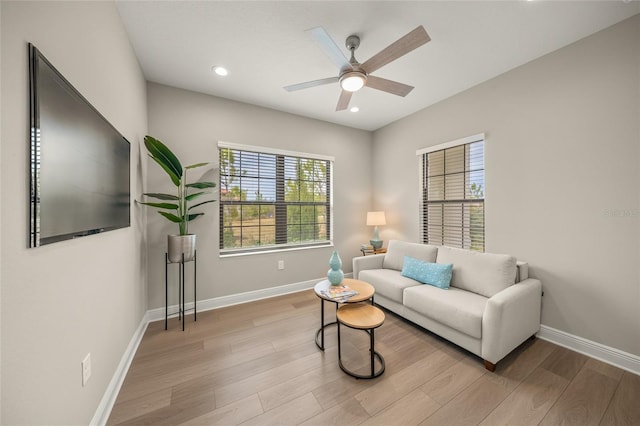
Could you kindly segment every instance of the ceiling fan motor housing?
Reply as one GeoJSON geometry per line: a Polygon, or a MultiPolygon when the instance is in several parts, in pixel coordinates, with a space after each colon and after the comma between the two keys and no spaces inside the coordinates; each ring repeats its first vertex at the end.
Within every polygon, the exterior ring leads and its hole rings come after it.
{"type": "Polygon", "coordinates": [[[355,35],[351,35],[347,37],[345,45],[349,51],[352,51],[358,48],[360,44],[360,40],[359,36],[355,35]]]}
{"type": "Polygon", "coordinates": [[[355,50],[359,47],[360,43],[360,39],[359,36],[355,35],[350,35],[346,40],[345,45],[347,48],[351,53],[351,57],[349,61],[350,65],[359,65],[358,61],[355,58],[355,50]]]}
{"type": "Polygon", "coordinates": [[[367,73],[362,68],[359,63],[355,58],[354,52],[360,46],[360,38],[356,35],[349,35],[346,40],[345,45],[351,53],[350,63],[351,67],[345,66],[342,70],[339,79],[340,85],[345,91],[354,92],[359,90],[366,85],[367,77],[367,73]]]}

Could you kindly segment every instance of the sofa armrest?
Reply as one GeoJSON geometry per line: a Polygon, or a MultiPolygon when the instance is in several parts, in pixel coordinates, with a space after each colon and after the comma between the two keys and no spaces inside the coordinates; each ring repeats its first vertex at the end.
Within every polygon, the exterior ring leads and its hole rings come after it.
{"type": "Polygon", "coordinates": [[[488,299],[482,319],[482,358],[495,364],[524,341],[539,331],[540,325],[542,287],[540,280],[528,278],[501,291],[488,299]]]}
{"type": "Polygon", "coordinates": [[[353,278],[358,279],[359,272],[362,270],[373,269],[383,269],[383,261],[386,254],[377,254],[366,256],[354,257],[352,262],[353,268],[353,278]]]}

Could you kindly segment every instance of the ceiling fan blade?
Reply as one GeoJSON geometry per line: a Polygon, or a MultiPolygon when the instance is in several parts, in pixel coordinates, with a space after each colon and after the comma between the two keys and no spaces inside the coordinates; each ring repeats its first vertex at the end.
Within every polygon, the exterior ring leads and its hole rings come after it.
{"type": "Polygon", "coordinates": [[[318,86],[338,82],[339,78],[337,77],[331,77],[327,78],[316,80],[285,86],[284,89],[290,92],[304,89],[318,86]]]}
{"type": "Polygon", "coordinates": [[[430,38],[423,26],[420,26],[399,39],[378,53],[362,64],[362,68],[369,74],[375,71],[385,65],[393,61],[410,52],[420,46],[430,41],[430,38]]]}
{"type": "Polygon", "coordinates": [[[374,76],[369,75],[366,82],[366,86],[389,93],[400,96],[405,97],[414,87],[405,84],[390,80],[374,76]]]}
{"type": "Polygon", "coordinates": [[[349,60],[346,57],[342,50],[337,46],[335,42],[326,31],[320,26],[307,30],[313,39],[325,53],[334,64],[341,70],[346,67],[350,66],[349,60]]]}
{"type": "Polygon", "coordinates": [[[341,111],[347,109],[351,98],[353,93],[353,92],[342,90],[336,107],[336,111],[341,111]]]}

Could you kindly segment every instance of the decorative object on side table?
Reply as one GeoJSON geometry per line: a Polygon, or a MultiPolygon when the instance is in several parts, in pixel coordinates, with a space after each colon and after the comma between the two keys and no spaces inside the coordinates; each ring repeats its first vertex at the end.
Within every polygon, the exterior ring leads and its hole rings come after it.
{"type": "Polygon", "coordinates": [[[340,285],[344,278],[344,274],[341,268],[342,266],[342,262],[340,257],[337,251],[333,251],[332,255],[329,261],[330,268],[327,274],[327,278],[332,285],[340,285]]]}
{"type": "Polygon", "coordinates": [[[370,244],[361,244],[360,250],[363,256],[365,256],[368,254],[383,254],[387,252],[387,249],[385,248],[374,249],[372,245],[370,244]]]}
{"type": "Polygon", "coordinates": [[[326,290],[322,290],[321,293],[324,297],[332,301],[339,303],[345,303],[353,296],[359,295],[357,291],[352,289],[348,286],[344,284],[336,285],[331,284],[326,290]]]}
{"type": "Polygon", "coordinates": [[[168,235],[168,256],[170,262],[182,262],[184,253],[184,261],[191,261],[194,255],[196,238],[195,234],[188,234],[188,223],[205,213],[191,213],[192,209],[201,205],[214,202],[216,200],[208,200],[189,206],[189,202],[208,193],[203,191],[188,193],[190,189],[201,190],[216,187],[215,182],[203,182],[187,183],[187,170],[208,165],[208,161],[183,167],[181,163],[173,152],[159,140],[147,135],[143,140],[151,158],[166,172],[177,189],[177,194],[151,193],[144,193],[145,196],[160,200],[163,202],[139,202],[145,205],[158,208],[160,214],[173,223],[177,223],[179,227],[179,235],[168,235]]]}
{"type": "Polygon", "coordinates": [[[386,220],[384,211],[376,211],[372,212],[367,212],[367,220],[366,222],[367,226],[374,226],[374,231],[372,239],[371,238],[370,243],[374,250],[378,250],[382,247],[383,241],[379,237],[379,233],[378,226],[386,225],[386,220]]]}

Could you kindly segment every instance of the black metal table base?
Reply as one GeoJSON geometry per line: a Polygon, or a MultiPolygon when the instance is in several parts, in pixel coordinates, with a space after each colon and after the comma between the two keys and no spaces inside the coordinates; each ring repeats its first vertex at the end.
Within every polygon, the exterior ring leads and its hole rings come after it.
{"type": "MultiPolygon", "coordinates": [[[[316,334],[315,342],[318,348],[323,351],[325,350],[324,342],[325,340],[324,336],[324,332],[325,328],[332,325],[337,324],[337,321],[335,321],[325,324],[324,313],[324,305],[325,299],[320,298],[321,310],[321,326],[318,330],[316,334]]],[[[334,302],[336,307],[336,315],[338,308],[338,303],[334,302]]]]}
{"type": "Polygon", "coordinates": [[[315,342],[318,348],[324,351],[325,350],[324,343],[324,329],[329,326],[337,324],[337,321],[334,321],[323,325],[322,327],[318,329],[316,335],[315,342]]]}
{"type": "MultiPolygon", "coordinates": [[[[318,348],[323,351],[325,350],[324,343],[324,331],[326,327],[337,324],[337,321],[335,321],[325,324],[324,313],[324,307],[325,299],[320,298],[321,310],[321,326],[316,333],[315,342],[318,348]]],[[[339,306],[339,302],[330,301],[335,304],[336,310],[336,315],[339,306]]],[[[370,299],[371,305],[374,305],[374,300],[373,295],[370,299]]]]}
{"type": "Polygon", "coordinates": [[[181,262],[169,262],[168,253],[165,253],[165,330],[168,330],[168,318],[178,313],[178,317],[182,324],[182,331],[185,331],[185,318],[186,312],[193,310],[194,314],[194,321],[197,321],[197,285],[196,287],[197,279],[197,251],[196,251],[192,260],[185,261],[183,252],[181,262]],[[178,311],[171,313],[168,312],[168,265],[171,263],[179,263],[178,280],[178,311]],[[185,309],[185,263],[191,262],[193,260],[194,268],[194,297],[193,308],[185,309]]]}
{"type": "Polygon", "coordinates": [[[385,362],[383,357],[375,349],[375,337],[374,332],[375,328],[367,329],[362,329],[351,327],[338,321],[337,327],[338,333],[338,362],[342,371],[351,376],[357,379],[371,379],[376,378],[383,374],[385,370],[385,362]],[[366,375],[355,373],[344,366],[341,359],[341,345],[340,326],[341,324],[352,329],[361,330],[369,334],[370,340],[370,374],[366,375]],[[380,367],[376,372],[375,367],[375,358],[377,357],[380,363],[380,367]]]}

